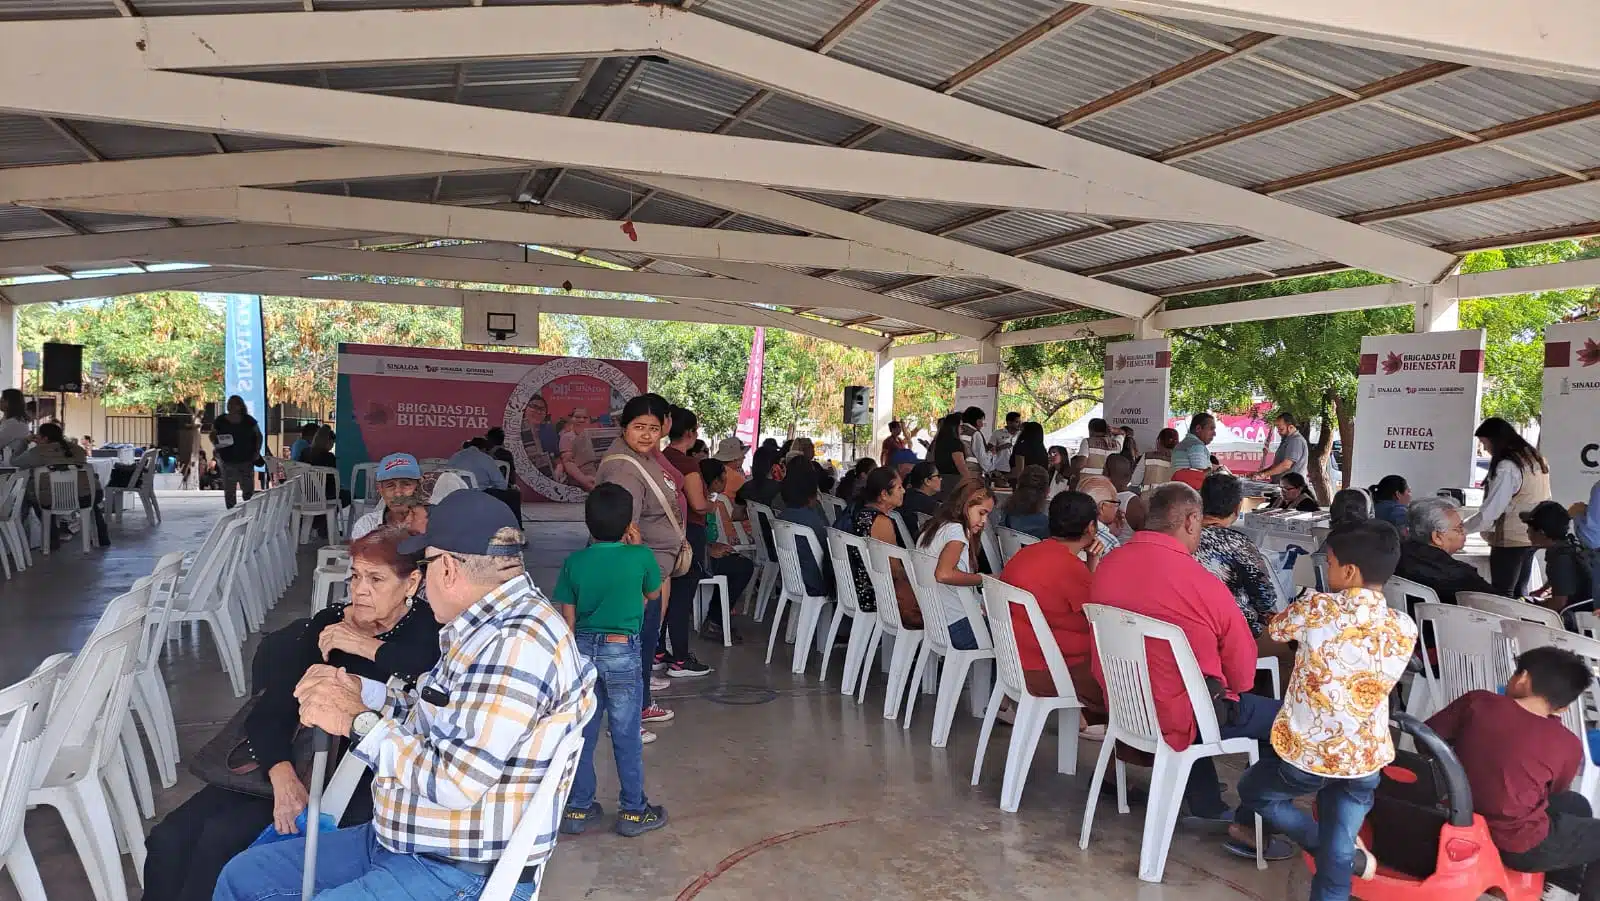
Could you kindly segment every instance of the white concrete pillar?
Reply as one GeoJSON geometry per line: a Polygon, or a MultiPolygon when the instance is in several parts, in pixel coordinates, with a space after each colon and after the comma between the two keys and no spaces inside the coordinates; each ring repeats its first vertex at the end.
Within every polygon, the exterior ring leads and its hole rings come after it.
{"type": "Polygon", "coordinates": [[[1459,301],[1453,292],[1443,290],[1438,286],[1421,286],[1421,298],[1414,306],[1414,331],[1419,333],[1430,332],[1451,331],[1459,328],[1459,301]]]}
{"type": "Polygon", "coordinates": [[[22,388],[21,354],[18,343],[18,311],[16,306],[8,302],[0,302],[0,387],[11,388],[22,388]]]}
{"type": "Polygon", "coordinates": [[[978,342],[978,363],[1001,363],[1001,350],[993,335],[978,342]]]}
{"type": "Polygon", "coordinates": [[[1163,338],[1164,332],[1155,326],[1153,315],[1134,320],[1134,325],[1131,340],[1143,340],[1163,338]]]}
{"type": "Polygon", "coordinates": [[[888,425],[894,418],[895,360],[885,349],[878,352],[874,384],[873,407],[873,443],[869,447],[878,448],[888,435],[888,425]]]}

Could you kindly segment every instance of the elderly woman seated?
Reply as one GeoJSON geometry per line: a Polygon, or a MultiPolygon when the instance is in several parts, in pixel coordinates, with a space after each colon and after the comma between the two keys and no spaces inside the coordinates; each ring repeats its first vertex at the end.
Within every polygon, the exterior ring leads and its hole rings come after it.
{"type": "Polygon", "coordinates": [[[1204,479],[1200,490],[1203,518],[1203,528],[1195,558],[1210,572],[1221,580],[1231,592],[1253,635],[1260,639],[1270,618],[1277,612],[1278,594],[1272,567],[1251,539],[1244,533],[1232,527],[1238,517],[1243,498],[1242,484],[1237,477],[1224,473],[1213,473],[1204,479]]]}
{"type": "MultiPolygon", "coordinates": [[[[144,897],[153,901],[204,901],[211,898],[222,867],[270,826],[282,834],[298,833],[296,818],[307,806],[308,792],[296,767],[295,738],[299,725],[299,709],[292,690],[308,668],[324,662],[382,683],[394,675],[410,682],[431,669],[439,658],[439,624],[425,601],[412,601],[423,579],[413,560],[398,552],[399,541],[410,533],[390,527],[352,542],[349,603],[327,608],[311,618],[263,638],[254,666],[256,688],[244,720],[241,741],[227,751],[224,773],[170,813],[148,837],[144,897]]],[[[354,794],[344,824],[371,819],[369,773],[354,794]]]]}
{"type": "Polygon", "coordinates": [[[1456,593],[1464,591],[1495,593],[1493,587],[1472,564],[1453,557],[1465,546],[1466,534],[1458,507],[1452,499],[1441,497],[1428,497],[1412,501],[1407,510],[1408,518],[1407,536],[1401,546],[1401,556],[1395,575],[1433,589],[1443,603],[1456,603],[1456,593]]]}

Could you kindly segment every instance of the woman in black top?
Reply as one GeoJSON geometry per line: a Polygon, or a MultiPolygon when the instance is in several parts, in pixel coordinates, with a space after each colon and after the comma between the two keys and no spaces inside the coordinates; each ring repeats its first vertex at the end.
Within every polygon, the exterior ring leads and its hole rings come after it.
{"type": "Polygon", "coordinates": [[[257,421],[248,413],[244,400],[237,394],[227,399],[227,413],[216,419],[211,436],[222,477],[226,508],[232,508],[236,502],[236,491],[242,491],[243,500],[250,500],[255,490],[255,462],[261,454],[263,436],[257,421]]]}
{"type": "Polygon", "coordinates": [[[925,518],[934,514],[940,506],[937,497],[941,491],[943,478],[933,462],[924,461],[915,465],[904,479],[905,494],[900,513],[911,535],[917,535],[925,518]]]}
{"type": "Polygon", "coordinates": [[[1049,457],[1044,442],[1044,432],[1041,423],[1029,421],[1023,424],[1017,440],[1014,445],[1009,465],[1013,485],[1020,480],[1023,470],[1030,466],[1037,466],[1049,470],[1049,457]]]}
{"type": "MultiPolygon", "coordinates": [[[[438,662],[440,625],[425,601],[410,601],[421,585],[421,575],[411,558],[398,554],[399,541],[410,533],[400,529],[384,529],[351,543],[350,603],[326,608],[311,619],[264,638],[256,663],[257,689],[245,727],[247,752],[257,770],[266,769],[273,798],[260,797],[213,785],[206,786],[165,817],[148,836],[144,897],[150,901],[209,901],[222,867],[272,825],[283,835],[298,831],[293,820],[305,809],[309,795],[289,758],[300,718],[293,688],[312,664],[327,663],[381,683],[396,675],[412,683],[438,662]]],[[[371,818],[370,772],[353,794],[343,825],[363,822],[371,818]]]]}
{"type": "Polygon", "coordinates": [[[932,447],[932,459],[947,485],[952,486],[967,474],[966,456],[960,434],[962,420],[960,413],[952,413],[940,420],[932,447]]]}

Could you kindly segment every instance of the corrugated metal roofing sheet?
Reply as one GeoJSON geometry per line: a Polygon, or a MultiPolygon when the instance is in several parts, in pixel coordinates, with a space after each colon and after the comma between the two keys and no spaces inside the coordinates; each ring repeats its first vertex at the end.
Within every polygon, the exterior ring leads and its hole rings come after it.
{"type": "Polygon", "coordinates": [[[1100,236],[1091,237],[1056,248],[1029,255],[1028,259],[1066,269],[1077,270],[1141,257],[1237,236],[1239,232],[1226,228],[1186,224],[1150,223],[1100,236]]]}
{"type": "Polygon", "coordinates": [[[1537,157],[1569,168],[1581,170],[1600,166],[1600,119],[1593,119],[1588,121],[1560,128],[1543,130],[1503,142],[1505,147],[1533,154],[1537,157]]]}
{"type": "Polygon", "coordinates": [[[1303,121],[1263,135],[1245,139],[1180,161],[1178,167],[1236,185],[1258,184],[1433,141],[1447,136],[1444,132],[1369,106],[1358,106],[1303,121]]]}
{"type": "Polygon", "coordinates": [[[890,0],[855,26],[830,54],[836,58],[928,87],[940,82],[1059,10],[1060,0],[987,0],[978,4],[969,0],[890,0]]]}
{"type": "Polygon", "coordinates": [[[118,13],[110,0],[0,0],[0,20],[23,19],[48,19],[114,16],[118,13]]]}
{"type": "Polygon", "coordinates": [[[202,133],[83,121],[72,121],[69,125],[93,147],[109,159],[205,154],[215,152],[209,136],[202,133]]]}
{"type": "Polygon", "coordinates": [[[1012,211],[953,232],[951,237],[996,251],[1008,251],[1046,239],[1102,225],[1101,221],[1089,217],[1042,213],[1029,211],[1012,211]]]}
{"type": "Polygon", "coordinates": [[[695,7],[695,12],[791,43],[808,46],[813,45],[855,8],[859,0],[805,0],[801,2],[774,2],[770,0],[706,0],[695,7]]]}
{"type": "Polygon", "coordinates": [[[521,180],[523,172],[493,172],[464,174],[445,176],[440,193],[440,202],[468,204],[495,202],[508,202],[514,200],[512,195],[521,180]]]}
{"type": "Polygon", "coordinates": [[[1451,78],[1407,90],[1385,99],[1395,106],[1427,117],[1462,130],[1473,131],[1559,109],[1600,99],[1600,85],[1586,85],[1498,71],[1475,69],[1451,78]]]}
{"type": "Polygon", "coordinates": [[[884,130],[858,145],[862,149],[890,153],[945,158],[949,159],[968,155],[963,150],[892,130],[884,130]]]}
{"type": "Polygon", "coordinates": [[[1273,41],[1256,49],[1254,55],[1292,68],[1298,71],[1351,90],[1424,65],[1427,59],[1303,39],[1291,38],[1273,41]]]}
{"type": "Polygon", "coordinates": [[[1284,197],[1292,202],[1331,215],[1345,215],[1379,209],[1413,201],[1440,197],[1552,175],[1551,170],[1487,147],[1473,147],[1441,156],[1390,167],[1293,191],[1284,197]]]}
{"type": "Polygon", "coordinates": [[[989,284],[972,280],[940,277],[889,292],[889,296],[924,304],[938,304],[971,297],[993,290],[989,284]]]}
{"type": "Polygon", "coordinates": [[[303,11],[305,6],[297,0],[136,0],[136,5],[141,14],[150,16],[173,15],[192,15],[303,11]]]}
{"type": "Polygon", "coordinates": [[[7,166],[33,164],[73,163],[86,161],[84,153],[39,117],[0,114],[0,163],[7,166]]]}
{"type": "Polygon", "coordinates": [[[1433,244],[1447,244],[1523,233],[1561,226],[1600,221],[1600,183],[1592,181],[1582,185],[1493,202],[1480,204],[1377,224],[1373,227],[1413,240],[1433,244]]]}
{"type": "Polygon", "coordinates": [[[921,230],[932,230],[973,213],[976,209],[968,206],[898,201],[889,201],[875,206],[865,215],[873,218],[921,230]]]}
{"type": "Polygon", "coordinates": [[[1021,292],[952,306],[949,310],[988,319],[1007,320],[1049,313],[1059,312],[1070,305],[1058,300],[1029,292],[1021,292]]]}
{"type": "Polygon", "coordinates": [[[71,235],[72,231],[62,226],[35,210],[16,206],[0,205],[0,235],[8,240],[71,235]]]}
{"type": "Polygon", "coordinates": [[[657,193],[634,214],[634,219],[641,222],[698,227],[704,227],[721,216],[723,211],[717,208],[702,204],[671,194],[657,193]]]}

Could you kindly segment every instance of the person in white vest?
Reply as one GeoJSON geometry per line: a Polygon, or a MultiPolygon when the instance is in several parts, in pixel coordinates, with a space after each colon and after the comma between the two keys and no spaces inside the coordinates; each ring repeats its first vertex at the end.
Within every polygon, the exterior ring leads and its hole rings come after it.
{"type": "Polygon", "coordinates": [[[1551,499],[1548,465],[1538,452],[1504,419],[1490,416],[1474,432],[1483,449],[1491,458],[1482,505],[1464,524],[1466,532],[1481,531],[1490,548],[1490,580],[1497,594],[1518,598],[1527,593],[1535,551],[1521,514],[1532,511],[1540,502],[1551,499]]]}

